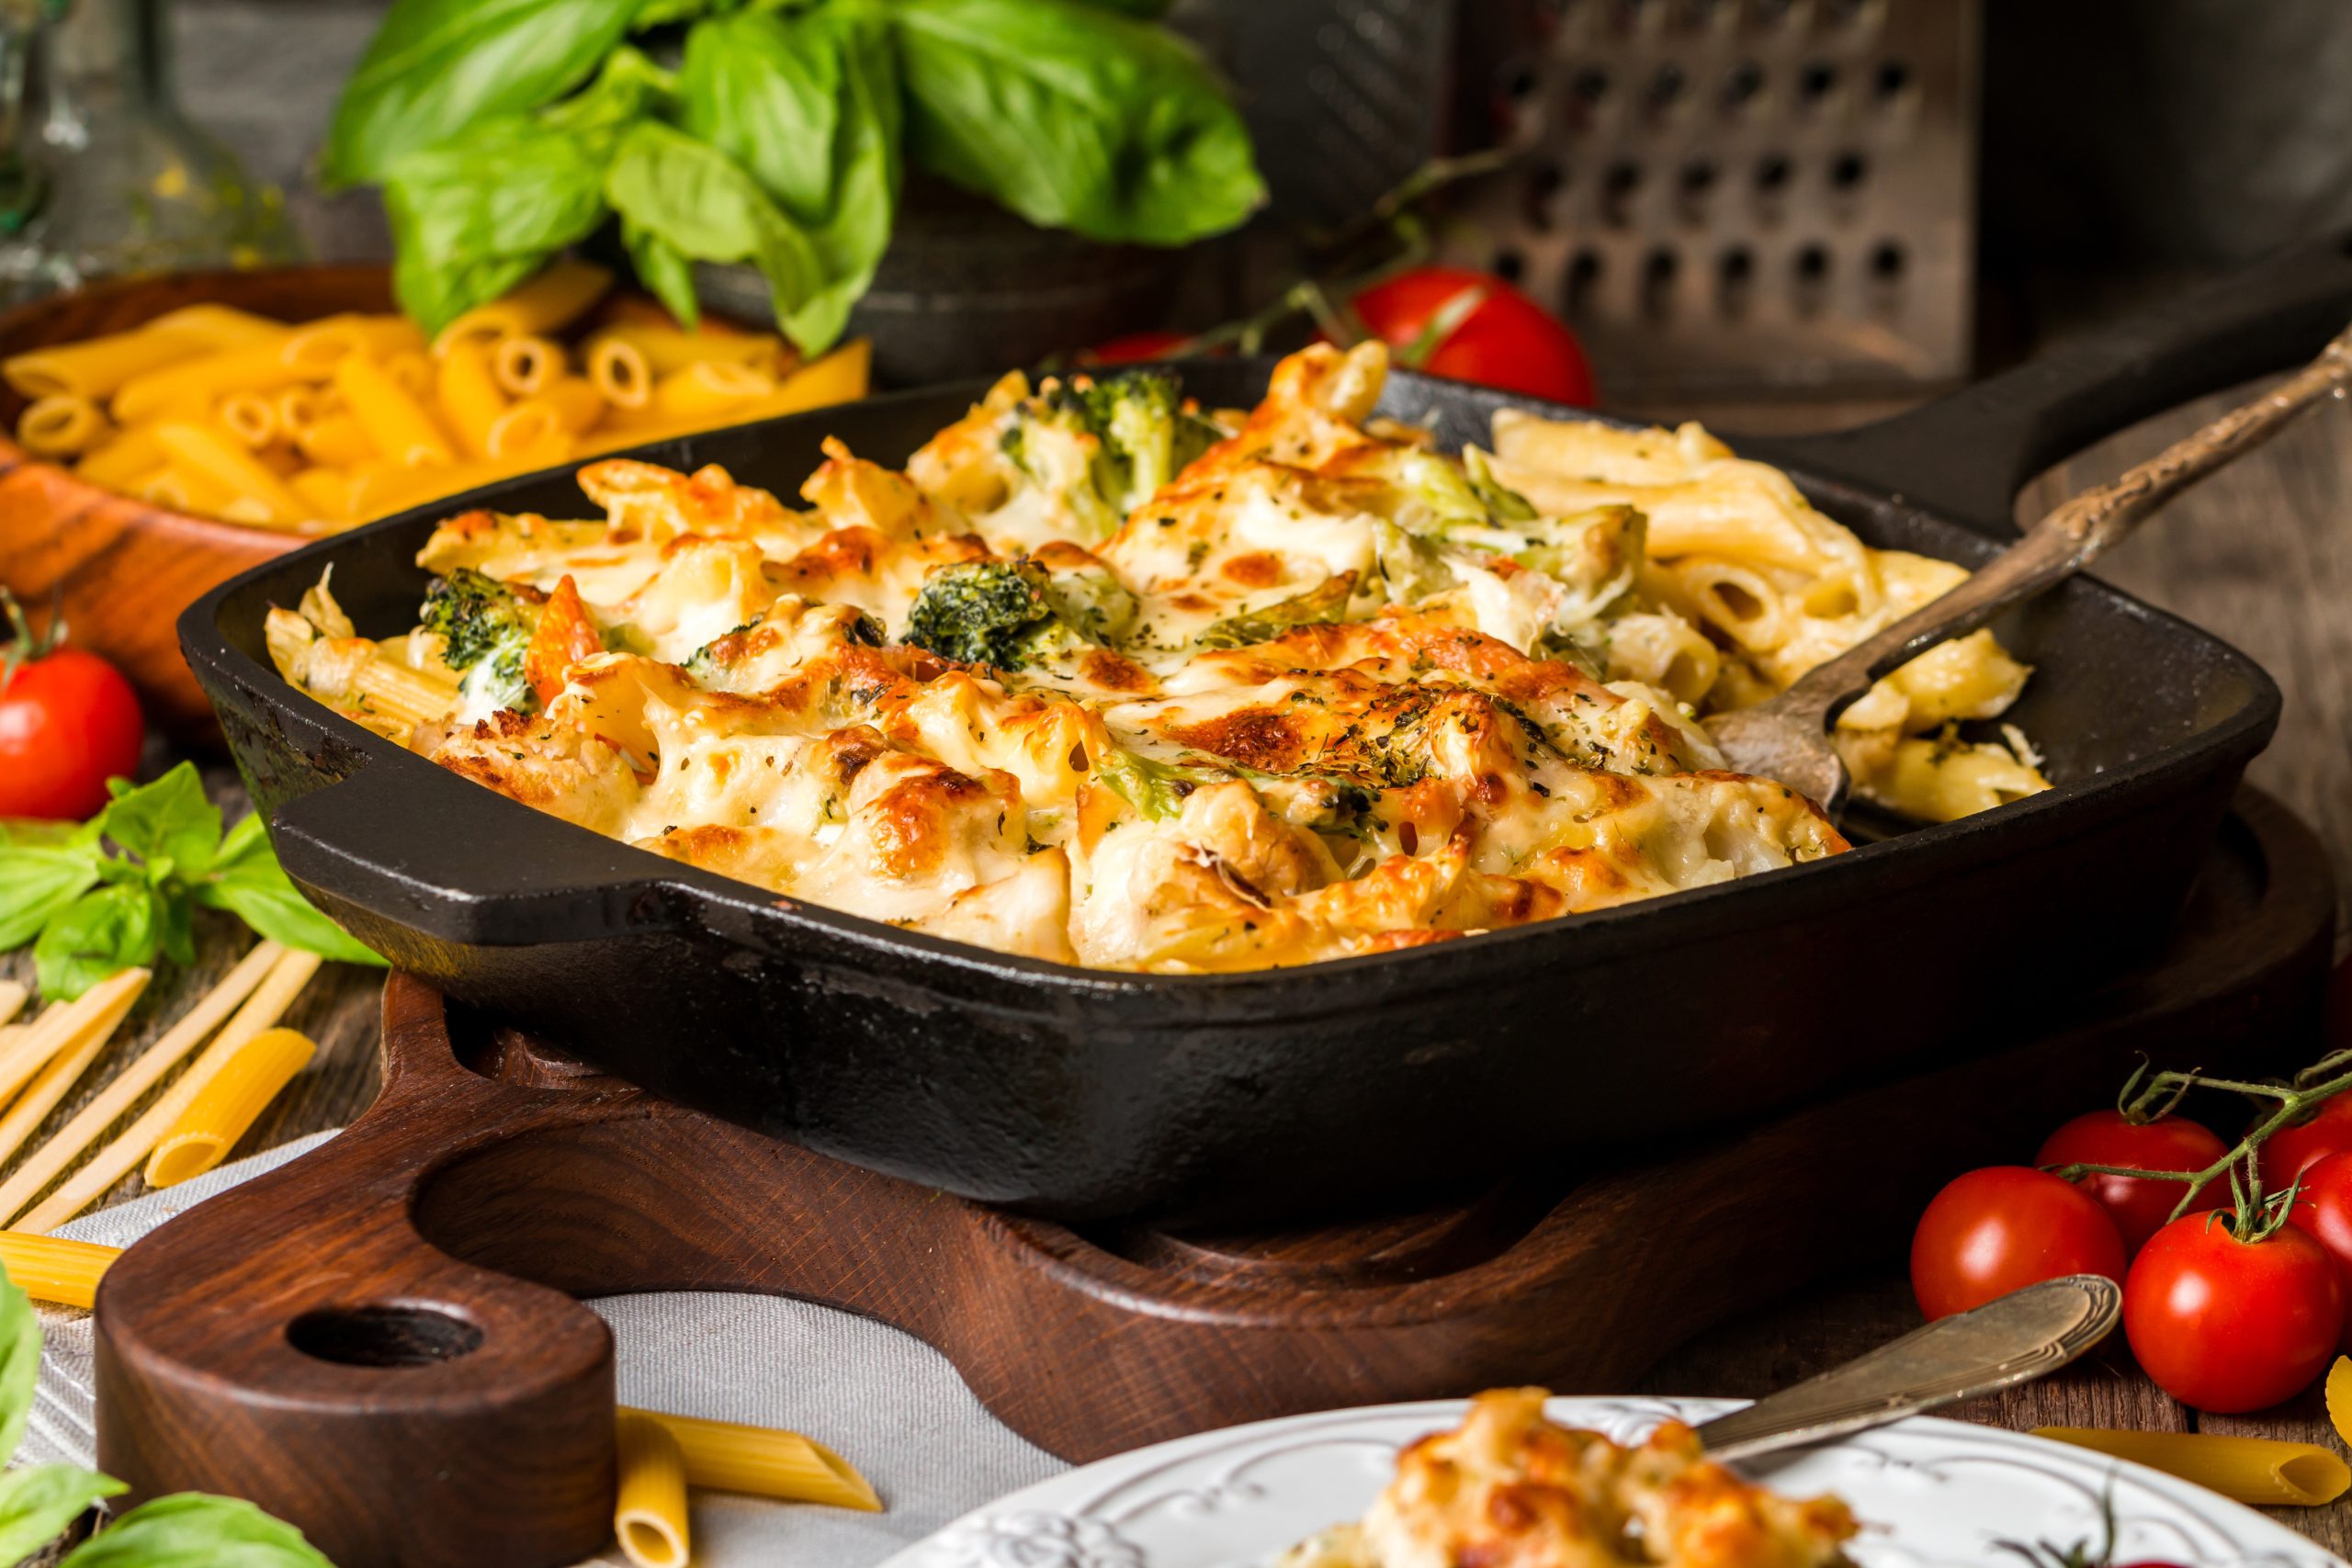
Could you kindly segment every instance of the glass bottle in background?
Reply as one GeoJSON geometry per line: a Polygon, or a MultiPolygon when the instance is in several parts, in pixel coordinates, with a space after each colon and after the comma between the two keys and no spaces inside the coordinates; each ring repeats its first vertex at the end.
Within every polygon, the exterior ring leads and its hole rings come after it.
{"type": "Polygon", "coordinates": [[[267,264],[293,259],[296,247],[277,189],[251,184],[233,157],[179,113],[172,93],[162,0],[0,0],[0,299],[13,301],[107,276],[267,264]]]}

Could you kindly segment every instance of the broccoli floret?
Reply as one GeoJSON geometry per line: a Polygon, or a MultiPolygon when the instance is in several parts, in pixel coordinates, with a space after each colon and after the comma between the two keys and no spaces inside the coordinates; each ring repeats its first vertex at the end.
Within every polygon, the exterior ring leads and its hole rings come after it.
{"type": "Polygon", "coordinates": [[[1000,442],[1005,455],[1031,481],[1062,495],[1073,513],[1098,533],[1106,535],[1222,436],[1216,427],[1183,407],[1179,378],[1164,371],[1137,371],[1102,380],[1080,377],[1065,383],[1049,381],[1039,394],[1017,407],[1000,442]]]}
{"type": "Polygon", "coordinates": [[[1346,619],[1357,576],[1351,570],[1335,575],[1315,588],[1272,604],[1216,622],[1199,636],[1199,647],[1211,650],[1233,649],[1265,642],[1300,626],[1331,623],[1346,619]]]}
{"type": "Polygon", "coordinates": [[[1237,776],[1231,772],[1202,763],[1163,761],[1115,746],[1100,757],[1099,778],[1148,820],[1166,820],[1180,815],[1186,798],[1198,788],[1237,776]]]}
{"type": "Polygon", "coordinates": [[[926,581],[909,615],[905,640],[946,659],[1010,671],[1020,670],[1069,636],[1047,595],[1047,574],[1036,563],[1024,559],[967,561],[936,570],[926,581]]]}
{"type": "Polygon", "coordinates": [[[474,570],[460,568],[433,583],[419,615],[424,628],[444,638],[444,663],[464,672],[459,688],[469,707],[489,706],[526,712],[537,703],[525,674],[525,657],[539,623],[540,605],[512,587],[474,570]]]}

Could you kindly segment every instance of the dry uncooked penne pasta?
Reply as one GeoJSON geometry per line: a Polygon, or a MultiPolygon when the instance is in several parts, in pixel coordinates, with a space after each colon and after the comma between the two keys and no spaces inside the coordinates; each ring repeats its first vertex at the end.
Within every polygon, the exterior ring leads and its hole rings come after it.
{"type": "Polygon", "coordinates": [[[316,1043],[296,1031],[279,1027],[265,1030],[235,1049],[216,1075],[189,1101],[153,1148],[146,1165],[145,1178],[150,1187],[165,1188],[198,1176],[219,1165],[277,1096],[315,1056],[316,1043]]]}
{"type": "Polygon", "coordinates": [[[638,1568],[679,1568],[690,1559],[685,1462],[678,1441],[660,1422],[641,1415],[624,1411],[616,1420],[618,1477],[614,1532],[625,1553],[638,1568]]]}
{"type": "Polygon", "coordinates": [[[98,1280],[123,1249],[95,1243],[0,1230],[0,1265],[11,1281],[35,1301],[84,1308],[92,1307],[98,1280]]]}

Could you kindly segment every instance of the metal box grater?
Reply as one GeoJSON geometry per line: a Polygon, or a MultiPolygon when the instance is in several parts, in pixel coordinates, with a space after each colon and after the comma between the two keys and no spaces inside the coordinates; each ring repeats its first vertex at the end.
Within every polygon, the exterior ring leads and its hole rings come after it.
{"type": "Polygon", "coordinates": [[[1499,270],[1566,313],[1586,339],[1611,399],[1810,387],[1848,392],[1953,381],[1966,375],[1972,342],[1979,0],[1544,0],[1515,17],[1515,39],[1485,41],[1501,97],[1541,122],[1532,151],[1521,167],[1485,185],[1468,206],[1476,221],[1448,236],[1450,254],[1499,270]]]}

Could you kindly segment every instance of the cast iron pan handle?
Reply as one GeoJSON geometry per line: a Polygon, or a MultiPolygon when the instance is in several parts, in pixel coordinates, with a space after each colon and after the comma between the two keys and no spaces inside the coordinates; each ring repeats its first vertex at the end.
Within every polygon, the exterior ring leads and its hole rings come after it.
{"type": "Polygon", "coordinates": [[[582,828],[548,831],[526,807],[442,769],[376,766],[285,804],[268,824],[273,843],[290,878],[329,914],[398,964],[418,939],[477,945],[520,945],[582,941],[672,925],[680,908],[668,882],[648,875],[645,854],[582,828]]]}
{"type": "Polygon", "coordinates": [[[1917,410],[1857,430],[1741,446],[1772,461],[1899,496],[1907,503],[2004,538],[2014,535],[2013,504],[2020,486],[2045,468],[2115,432],[2180,403],[2310,357],[2352,317],[2352,230],[2306,242],[2109,328],[1917,410]]]}

